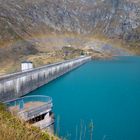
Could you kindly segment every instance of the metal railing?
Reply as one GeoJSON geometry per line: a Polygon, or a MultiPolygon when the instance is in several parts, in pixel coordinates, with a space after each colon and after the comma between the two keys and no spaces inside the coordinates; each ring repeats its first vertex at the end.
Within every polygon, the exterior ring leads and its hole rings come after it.
{"type": "Polygon", "coordinates": [[[13,113],[16,109],[16,112],[27,112],[35,110],[37,107],[42,108],[45,106],[46,108],[46,106],[51,107],[52,105],[52,98],[48,96],[38,95],[34,95],[30,96],[27,96],[15,99],[16,100],[12,100],[4,102],[6,105],[6,106],[10,109],[11,113],[13,108],[13,113]]]}

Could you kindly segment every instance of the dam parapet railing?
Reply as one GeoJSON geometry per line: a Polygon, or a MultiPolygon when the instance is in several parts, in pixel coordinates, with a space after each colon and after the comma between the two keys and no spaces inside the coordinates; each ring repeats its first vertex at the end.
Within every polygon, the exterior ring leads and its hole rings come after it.
{"type": "Polygon", "coordinates": [[[26,71],[10,74],[3,76],[0,77],[0,101],[5,102],[3,101],[12,100],[21,97],[38,88],[42,86],[68,72],[74,69],[92,59],[91,58],[90,56],[83,56],[75,59],[68,60],[61,62],[48,65],[37,68],[31,69],[26,71]]]}
{"type": "Polygon", "coordinates": [[[41,114],[45,113],[50,112],[53,106],[52,102],[52,98],[48,96],[38,95],[33,95],[31,96],[27,96],[15,99],[16,100],[12,100],[4,102],[5,104],[8,108],[11,113],[18,116],[19,117],[24,120],[27,121],[36,117],[40,115],[41,114]]]}

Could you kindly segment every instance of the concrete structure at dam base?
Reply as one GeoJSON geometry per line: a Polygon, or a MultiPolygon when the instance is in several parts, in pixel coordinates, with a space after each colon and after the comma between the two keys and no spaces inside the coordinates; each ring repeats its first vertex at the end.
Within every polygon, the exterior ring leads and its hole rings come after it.
{"type": "Polygon", "coordinates": [[[10,112],[14,115],[15,115],[22,120],[23,120],[36,127],[39,127],[41,130],[49,132],[54,133],[54,128],[53,130],[54,124],[54,115],[52,111],[53,105],[51,97],[40,95],[33,95],[31,96],[27,96],[5,102],[4,103],[7,107],[10,112]]]}

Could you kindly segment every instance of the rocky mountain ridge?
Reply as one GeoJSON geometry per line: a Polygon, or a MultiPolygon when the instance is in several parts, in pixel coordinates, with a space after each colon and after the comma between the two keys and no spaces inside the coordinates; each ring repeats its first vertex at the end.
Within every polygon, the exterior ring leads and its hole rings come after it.
{"type": "Polygon", "coordinates": [[[44,32],[44,28],[48,27],[60,31],[69,31],[73,32],[74,31],[79,33],[90,34],[101,33],[109,37],[117,37],[122,38],[128,40],[139,40],[140,38],[139,30],[140,26],[140,1],[136,0],[132,1],[133,0],[77,0],[73,1],[69,0],[34,0],[30,1],[24,0],[0,0],[0,24],[1,30],[0,39],[6,39],[10,36],[7,35],[13,31],[12,36],[14,38],[13,34],[15,33],[22,38],[27,36],[29,37],[33,34],[37,32],[44,32]]]}

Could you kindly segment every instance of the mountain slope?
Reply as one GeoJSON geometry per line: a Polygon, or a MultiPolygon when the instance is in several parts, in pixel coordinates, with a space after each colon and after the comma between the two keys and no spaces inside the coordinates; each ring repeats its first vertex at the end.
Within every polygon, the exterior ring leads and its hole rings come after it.
{"type": "Polygon", "coordinates": [[[9,61],[15,61],[21,58],[26,59],[26,56],[32,55],[36,55],[41,52],[46,52],[49,50],[59,49],[64,46],[71,45],[75,47],[87,47],[88,42],[92,42],[94,47],[95,36],[99,41],[102,38],[113,39],[118,40],[115,42],[123,42],[123,46],[135,52],[139,53],[140,47],[140,0],[72,0],[29,0],[0,0],[0,61],[2,62],[7,61],[9,64],[9,61]]]}
{"type": "Polygon", "coordinates": [[[22,37],[30,37],[32,33],[43,32],[45,27],[47,26],[60,31],[74,31],[80,33],[90,33],[94,34],[96,30],[96,32],[100,32],[110,37],[115,37],[117,36],[128,40],[139,39],[140,18],[140,1],[138,0],[133,1],[131,0],[78,0],[74,1],[68,0],[40,0],[42,1],[36,0],[29,2],[25,0],[18,0],[20,1],[12,0],[6,0],[4,1],[0,0],[0,14],[1,20],[4,20],[7,24],[6,26],[10,27],[10,29],[15,31],[16,34],[22,37]]]}

